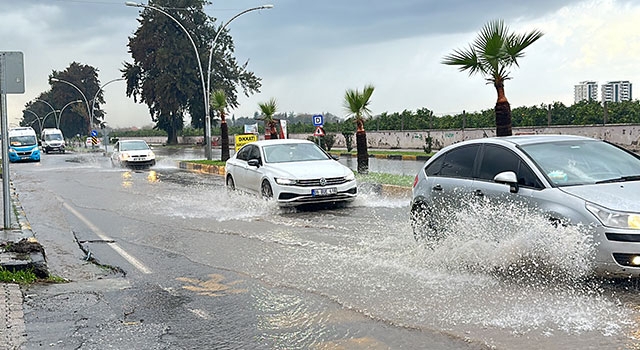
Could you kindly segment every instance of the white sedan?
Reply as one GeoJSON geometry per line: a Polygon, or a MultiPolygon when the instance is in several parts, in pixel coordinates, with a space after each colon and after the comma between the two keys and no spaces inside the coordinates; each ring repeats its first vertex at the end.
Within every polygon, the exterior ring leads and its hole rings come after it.
{"type": "Polygon", "coordinates": [[[121,140],[115,143],[111,159],[112,166],[118,165],[123,167],[136,168],[148,168],[156,164],[155,154],[144,140],[121,140]]]}
{"type": "Polygon", "coordinates": [[[226,185],[231,189],[237,189],[256,194],[268,199],[275,199],[280,206],[294,206],[313,203],[351,202],[357,197],[357,184],[353,171],[337,161],[314,143],[306,140],[282,139],[253,142],[245,145],[226,162],[226,185]]]}

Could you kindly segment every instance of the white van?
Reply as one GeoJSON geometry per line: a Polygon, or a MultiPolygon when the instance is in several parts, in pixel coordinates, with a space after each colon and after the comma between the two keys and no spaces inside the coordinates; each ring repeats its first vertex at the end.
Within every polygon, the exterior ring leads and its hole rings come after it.
{"type": "Polygon", "coordinates": [[[37,137],[35,131],[30,127],[20,127],[18,128],[13,128],[9,130],[9,158],[10,162],[27,161],[33,161],[40,162],[40,150],[38,146],[37,137]]]}
{"type": "Polygon", "coordinates": [[[65,147],[66,145],[62,131],[56,128],[46,128],[42,130],[41,137],[41,146],[45,153],[56,152],[65,153],[65,147]]]}

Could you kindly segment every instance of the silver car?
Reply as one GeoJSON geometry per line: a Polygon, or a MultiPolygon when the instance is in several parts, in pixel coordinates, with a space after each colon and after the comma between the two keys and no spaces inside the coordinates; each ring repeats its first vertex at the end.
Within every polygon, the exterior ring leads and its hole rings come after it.
{"type": "Polygon", "coordinates": [[[436,243],[447,235],[447,229],[455,215],[453,211],[469,202],[480,198],[486,202],[516,203],[527,208],[533,208],[547,217],[555,225],[575,225],[588,228],[595,248],[594,265],[596,274],[610,276],[640,276],[640,155],[603,141],[584,137],[561,135],[530,135],[479,139],[462,142],[444,148],[426,162],[415,178],[412,194],[411,219],[415,237],[436,243]]]}

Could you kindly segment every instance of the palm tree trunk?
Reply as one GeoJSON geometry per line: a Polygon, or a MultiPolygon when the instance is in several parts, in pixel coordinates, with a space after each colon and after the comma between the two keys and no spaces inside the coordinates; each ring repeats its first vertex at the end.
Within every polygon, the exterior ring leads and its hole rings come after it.
{"type": "Polygon", "coordinates": [[[221,161],[225,161],[229,159],[230,158],[229,151],[229,145],[228,126],[226,122],[226,120],[222,120],[221,123],[221,161]]]}
{"type": "Polygon", "coordinates": [[[356,133],[357,165],[357,169],[358,173],[364,174],[368,174],[368,164],[369,158],[367,146],[366,133],[363,129],[362,131],[357,131],[356,133]]]}
{"type": "Polygon", "coordinates": [[[496,129],[496,136],[500,137],[505,136],[512,136],[512,119],[510,105],[506,97],[504,90],[504,85],[503,81],[497,81],[494,83],[498,96],[498,98],[495,107],[496,129]]]}
{"type": "Polygon", "coordinates": [[[512,136],[512,122],[511,111],[509,102],[505,101],[503,102],[497,102],[495,107],[496,123],[496,136],[500,137],[505,136],[512,136]]]}

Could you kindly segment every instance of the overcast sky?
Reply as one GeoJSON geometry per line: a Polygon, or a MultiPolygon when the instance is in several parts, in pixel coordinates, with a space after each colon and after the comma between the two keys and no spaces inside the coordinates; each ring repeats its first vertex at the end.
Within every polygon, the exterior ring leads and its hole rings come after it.
{"type": "MultiPolygon", "coordinates": [[[[234,20],[228,27],[236,45],[236,56],[241,63],[249,59],[249,69],[262,79],[261,93],[239,99],[241,106],[230,112],[236,116],[253,116],[258,103],[276,98],[280,112],[346,114],[342,105],[345,90],[375,85],[371,106],[373,114],[427,108],[439,115],[494,108],[496,91],[479,76],[472,76],[440,63],[445,55],[472,42],[483,25],[490,20],[503,19],[515,33],[540,29],[545,35],[526,50],[519,67],[512,70],[513,79],[506,82],[506,94],[513,108],[560,101],[568,105],[573,104],[573,86],[582,80],[593,80],[601,84],[615,79],[640,83],[640,1],[604,0],[569,1],[547,0],[323,0],[216,0],[205,9],[208,14],[225,22],[244,9],[269,3],[276,6],[272,9],[248,13],[234,20]]],[[[121,77],[120,69],[125,61],[132,62],[126,44],[137,27],[138,8],[124,6],[124,0],[0,0],[0,51],[23,51],[25,60],[26,93],[8,95],[9,124],[17,124],[25,104],[48,89],[47,77],[53,70],[62,71],[73,61],[97,67],[102,83],[121,77]]],[[[111,127],[143,126],[152,124],[147,107],[125,97],[125,82],[114,82],[104,88],[106,120],[111,127]]]]}

